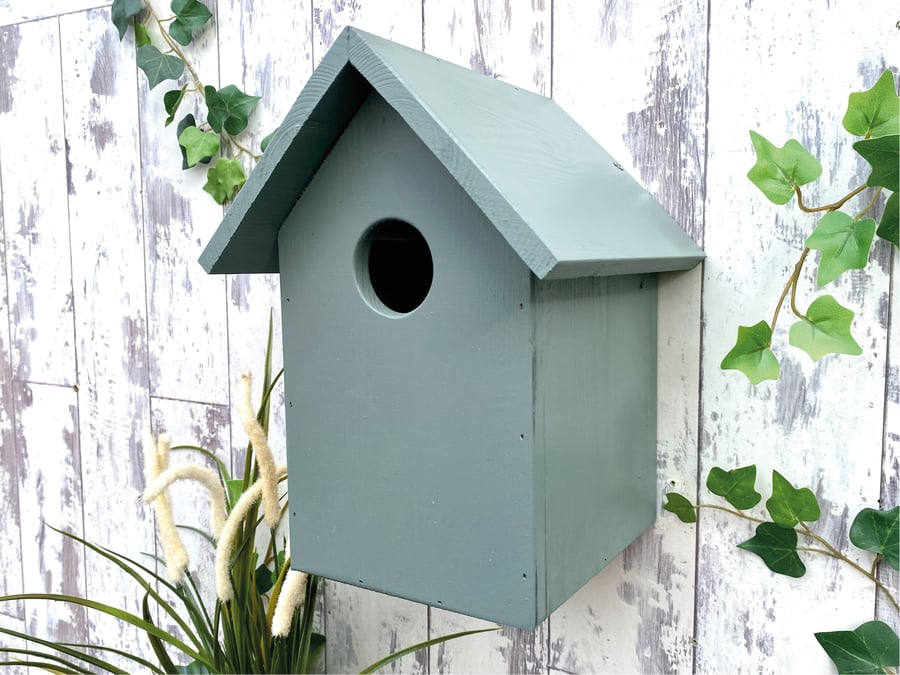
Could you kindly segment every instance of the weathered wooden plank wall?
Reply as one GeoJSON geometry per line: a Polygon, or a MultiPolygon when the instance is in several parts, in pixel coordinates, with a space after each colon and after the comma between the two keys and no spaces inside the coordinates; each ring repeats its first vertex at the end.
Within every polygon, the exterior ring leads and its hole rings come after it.
{"type": "MultiPolygon", "coordinates": [[[[703,495],[702,479],[711,466],[757,463],[764,482],[775,467],[795,482],[812,485],[825,507],[825,532],[845,539],[850,517],[862,507],[897,504],[900,439],[900,351],[897,340],[898,293],[890,291],[899,258],[879,243],[869,270],[851,273],[833,291],[857,310],[854,330],[865,350],[863,357],[827,357],[817,364],[786,348],[781,381],[755,387],[717,367],[739,324],[767,317],[812,223],[792,209],[771,207],[743,177],[753,161],[746,129],[757,129],[779,143],[796,136],[822,158],[827,188],[810,196],[820,202],[856,184],[865,173],[841,138],[840,121],[848,92],[866,87],[891,60],[898,35],[888,1],[815,3],[532,0],[529,4],[495,0],[220,0],[208,2],[216,20],[191,51],[202,77],[265,97],[250,127],[253,143],[274,128],[343,26],[353,25],[554,98],[644,184],[709,254],[704,268],[662,278],[659,353],[659,488],[703,495]]],[[[0,419],[0,593],[39,590],[78,592],[136,610],[139,597],[131,585],[47,529],[45,521],[137,555],[153,549],[152,520],[137,498],[144,484],[139,432],[146,427],[212,448],[240,470],[246,438],[233,416],[234,386],[242,369],[260,370],[270,308],[280,345],[278,279],[273,276],[208,277],[195,260],[223,214],[202,191],[203,176],[182,171],[172,128],[165,129],[160,90],[149,92],[133,61],[134,42],[118,43],[102,1],[0,0],[0,419]]],[[[876,615],[897,624],[897,613],[875,598],[870,586],[827,560],[811,562],[805,579],[774,577],[756,559],[733,548],[751,530],[711,515],[692,529],[667,514],[535,631],[504,630],[411,655],[388,669],[397,672],[756,672],[829,670],[811,632],[851,627],[876,615]]],[[[329,582],[323,601],[329,671],[351,672],[396,647],[484,622],[329,582]]],[[[133,648],[137,636],[93,615],[23,603],[0,606],[0,622],[62,639],[86,637],[133,648]]],[[[277,400],[272,445],[284,456],[283,417],[277,400]]],[[[195,494],[182,490],[178,502],[184,513],[203,510],[195,494]]],[[[208,571],[209,553],[195,541],[193,558],[208,571]]]]}

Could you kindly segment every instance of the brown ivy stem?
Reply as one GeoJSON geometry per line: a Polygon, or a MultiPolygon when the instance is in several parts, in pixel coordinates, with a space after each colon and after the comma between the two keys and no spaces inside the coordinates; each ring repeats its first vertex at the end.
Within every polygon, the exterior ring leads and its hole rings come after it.
{"type": "Polygon", "coordinates": [[[246,154],[250,157],[255,161],[259,161],[261,155],[256,154],[236,141],[233,137],[229,135],[227,139],[228,143],[235,146],[239,151],[233,158],[242,153],[246,154]]]}
{"type": "Polygon", "coordinates": [[[179,46],[171,37],[165,29],[164,22],[155,11],[149,0],[145,0],[146,7],[148,12],[157,25],[162,38],[168,46],[182,61],[189,72],[193,80],[198,93],[205,98],[205,90],[197,72],[181,50],[179,46]]]}
{"type": "Polygon", "coordinates": [[[863,210],[858,213],[854,218],[854,221],[857,221],[871,209],[874,205],[876,201],[882,190],[882,187],[878,187],[874,192],[872,198],[863,210]]]}
{"type": "Polygon", "coordinates": [[[804,212],[811,213],[836,210],[840,208],[848,201],[866,189],[867,186],[864,184],[858,187],[834,203],[817,207],[807,207],[803,202],[802,197],[802,193],[799,187],[795,183],[794,189],[798,202],[799,209],[804,212]]]}
{"type": "Polygon", "coordinates": [[[816,551],[843,562],[859,572],[873,582],[877,588],[883,592],[895,609],[900,610],[900,604],[883,583],[877,577],[874,572],[870,572],[850,559],[835,547],[822,537],[812,532],[804,522],[800,522],[798,531],[805,536],[815,541],[824,546],[828,550],[812,549],[797,549],[816,551]]]}
{"type": "Polygon", "coordinates": [[[717,505],[709,504],[698,504],[693,507],[698,510],[702,508],[719,510],[756,523],[763,523],[767,521],[753,517],[741,511],[731,509],[717,505]]]}
{"type": "Polygon", "coordinates": [[[770,327],[771,332],[774,336],[775,327],[781,310],[789,292],[791,309],[798,318],[805,318],[802,312],[799,311],[796,306],[796,290],[801,270],[810,251],[809,247],[805,247],[786,284],[777,303],[770,327]]]}

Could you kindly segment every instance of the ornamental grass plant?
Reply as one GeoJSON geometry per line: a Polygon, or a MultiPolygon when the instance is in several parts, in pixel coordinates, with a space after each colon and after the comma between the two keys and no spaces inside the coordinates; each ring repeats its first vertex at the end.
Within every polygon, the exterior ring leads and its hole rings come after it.
{"type": "MultiPolygon", "coordinates": [[[[242,373],[236,410],[249,440],[242,477],[231,477],[224,462],[209,449],[191,445],[172,446],[166,434],[154,439],[148,430],[143,440],[147,485],[142,498],[154,507],[162,557],[148,554],[141,561],[90,542],[73,533],[54,529],[132,577],[141,596],[140,615],[77,595],[30,593],[0,596],[0,603],[23,601],[49,601],[76,605],[105,614],[144,632],[156,662],[140,656],[146,651],[135,646],[133,653],[100,644],[60,643],[0,626],[0,634],[25,642],[25,647],[0,646],[0,665],[40,668],[59,673],[128,672],[143,670],[155,673],[317,673],[323,666],[325,637],[315,630],[316,599],[322,583],[318,577],[291,569],[288,540],[280,529],[287,509],[286,466],[276,466],[268,441],[271,396],[284,371],[272,374],[272,323],[270,318],[261,401],[255,411],[251,402],[251,373],[242,373]],[[176,524],[167,489],[176,481],[190,481],[202,487],[208,495],[212,533],[176,524]],[[182,530],[198,531],[215,551],[215,601],[205,601],[190,566],[189,556],[180,536],[182,530]],[[171,455],[180,451],[193,451],[210,459],[215,470],[191,462],[170,463],[171,455]]],[[[484,629],[443,636],[396,651],[361,671],[370,673],[409,653],[484,629]]]]}

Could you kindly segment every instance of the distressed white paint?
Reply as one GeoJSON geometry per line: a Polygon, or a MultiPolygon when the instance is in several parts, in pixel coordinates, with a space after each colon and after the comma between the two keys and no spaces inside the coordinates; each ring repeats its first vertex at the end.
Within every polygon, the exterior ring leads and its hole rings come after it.
{"type": "MultiPolygon", "coordinates": [[[[191,81],[184,75],[181,83],[165,82],[148,92],[144,74],[139,72],[141,151],[143,194],[143,215],[145,224],[151,391],[155,396],[226,404],[228,394],[226,309],[224,303],[225,279],[204,274],[195,262],[223,212],[201,188],[207,180],[204,166],[181,172],[181,154],[176,135],[177,124],[188,113],[200,114],[194,98],[184,103],[171,126],[163,127],[166,114],[163,105],[164,92],[191,81]]],[[[218,86],[217,36],[214,25],[209,25],[197,36],[193,62],[205,85],[218,86]]],[[[165,4],[154,0],[153,5],[164,16],[168,15],[165,4]]],[[[124,45],[123,50],[130,51],[132,47],[124,45]]]]}
{"type": "MultiPolygon", "coordinates": [[[[11,366],[9,297],[7,284],[6,239],[3,217],[3,189],[0,181],[0,262],[4,271],[0,278],[0,384],[0,482],[0,503],[6,506],[0,513],[0,550],[15,551],[20,545],[18,482],[18,462],[15,442],[13,421],[15,417],[11,384],[13,380],[11,366]]],[[[22,570],[20,561],[15,556],[5,555],[0,558],[0,594],[22,593],[22,570]]],[[[14,617],[19,621],[23,616],[23,603],[8,603],[0,605],[0,617],[14,617]]],[[[0,177],[2,177],[2,166],[0,166],[0,177]]]]}
{"type": "MultiPolygon", "coordinates": [[[[78,377],[79,433],[82,455],[85,537],[137,559],[151,540],[152,524],[138,497],[143,488],[143,466],[139,448],[141,429],[149,425],[146,296],[143,265],[143,230],[140,220],[136,77],[129,54],[122,48],[102,9],[63,16],[59,19],[62,53],[69,55],[61,61],[68,172],[68,217],[71,240],[78,377]]],[[[135,582],[95,554],[86,556],[86,588],[90,598],[140,613],[140,599],[135,582]]],[[[89,614],[91,636],[108,646],[129,647],[140,637],[136,629],[123,629],[119,622],[95,612],[89,614]]],[[[139,649],[150,650],[142,640],[139,649]]]]}
{"type": "MultiPolygon", "coordinates": [[[[771,207],[743,175],[753,162],[746,129],[757,129],[779,144],[794,135],[823,158],[825,187],[809,194],[818,203],[849,189],[858,166],[847,143],[836,144],[847,93],[873,82],[896,35],[893,25],[858,19],[856,7],[840,3],[811,8],[773,1],[713,3],[668,1],[540,2],[385,0],[219,0],[215,23],[191,50],[205,83],[236,85],[266,98],[251,126],[251,146],[276,125],[337,33],[348,23],[554,97],[645,185],[709,252],[705,268],[661,278],[659,327],[659,488],[710,499],[702,483],[709,468],[757,462],[765,485],[773,468],[817,491],[824,505],[823,528],[832,537],[844,537],[851,518],[863,506],[896,505],[899,410],[896,293],[889,296],[889,274],[900,262],[881,245],[866,272],[854,272],[828,290],[858,312],[853,329],[865,351],[863,357],[825,357],[818,365],[786,345],[782,382],[750,387],[740,375],[717,367],[739,325],[770,317],[774,301],[812,223],[792,207],[771,207]]],[[[0,593],[20,590],[23,559],[26,590],[67,587],[135,609],[140,599],[131,584],[108,576],[87,557],[75,574],[60,573],[68,554],[52,537],[37,546],[38,516],[78,529],[83,498],[84,530],[101,543],[132,542],[132,554],[153,547],[152,518],[135,499],[143,484],[138,432],[149,424],[172,431],[176,442],[205,442],[242,467],[245,432],[228,428],[237,377],[247,367],[260,377],[269,309],[279,310],[277,277],[205,277],[195,260],[222,214],[202,190],[204,171],[182,173],[173,127],[162,128],[164,84],[147,93],[144,76],[133,67],[133,42],[114,39],[105,8],[85,12],[85,3],[0,1],[0,253],[5,273],[0,281],[0,499],[16,511],[0,520],[0,593]],[[59,499],[81,486],[71,511],[59,499]],[[64,12],[60,19],[21,21],[64,12]],[[126,515],[108,518],[113,505],[126,515]]],[[[653,527],[534,632],[508,630],[469,638],[405,658],[391,672],[701,672],[829,670],[812,631],[851,627],[876,615],[872,586],[827,560],[808,561],[809,573],[798,581],[772,575],[755,557],[734,548],[753,528],[708,513],[696,529],[663,512],[653,527]]],[[[330,672],[348,672],[410,642],[484,624],[475,620],[328,581],[322,602],[330,672]]],[[[0,607],[3,623],[21,618],[52,636],[57,617],[25,605],[0,607]]],[[[285,453],[281,395],[276,393],[272,442],[279,457],[285,453]]],[[[181,491],[178,508],[202,508],[202,499],[181,491]]],[[[91,634],[109,635],[109,625],[84,617],[91,634]]],[[[897,613],[881,601],[877,616],[899,625],[897,613]]],[[[807,304],[813,289],[809,274],[800,293],[807,304]]],[[[890,15],[886,0],[866,11],[890,15]]],[[[115,629],[118,644],[141,647],[115,629]]],[[[786,320],[775,341],[786,342],[786,320]]]]}
{"type": "Polygon", "coordinates": [[[0,177],[6,194],[16,197],[4,199],[4,220],[7,237],[6,248],[12,335],[12,369],[16,379],[70,385],[75,381],[71,275],[66,195],[66,163],[59,63],[60,52],[56,19],[0,28],[0,52],[4,61],[0,67],[0,149],[3,173],[0,177]],[[40,81],[43,85],[35,88],[34,81],[40,81]]]}
{"type": "MultiPolygon", "coordinates": [[[[17,424],[16,446],[20,465],[19,493],[31,498],[20,500],[21,556],[24,588],[31,592],[83,595],[85,590],[83,548],[71,539],[55,532],[51,527],[82,536],[82,472],[77,423],[76,395],[71,388],[40,384],[16,383],[12,386],[17,424]]],[[[85,609],[56,602],[35,600],[25,602],[25,622],[28,632],[58,641],[83,642],[89,636],[85,609]]]]}
{"type": "Polygon", "coordinates": [[[0,0],[0,27],[30,21],[53,17],[60,14],[78,12],[89,8],[108,7],[111,3],[107,1],[99,0],[0,0]]]}

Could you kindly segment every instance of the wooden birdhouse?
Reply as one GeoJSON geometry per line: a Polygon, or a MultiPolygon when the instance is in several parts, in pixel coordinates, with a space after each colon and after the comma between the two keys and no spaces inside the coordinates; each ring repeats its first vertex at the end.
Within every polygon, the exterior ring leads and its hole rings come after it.
{"type": "Polygon", "coordinates": [[[657,272],[692,268],[704,254],[640,185],[553,101],[349,27],[324,56],[200,259],[208,273],[281,273],[291,540],[295,567],[321,576],[514,626],[532,628],[569,597],[652,523],[656,514],[657,272]]]}

